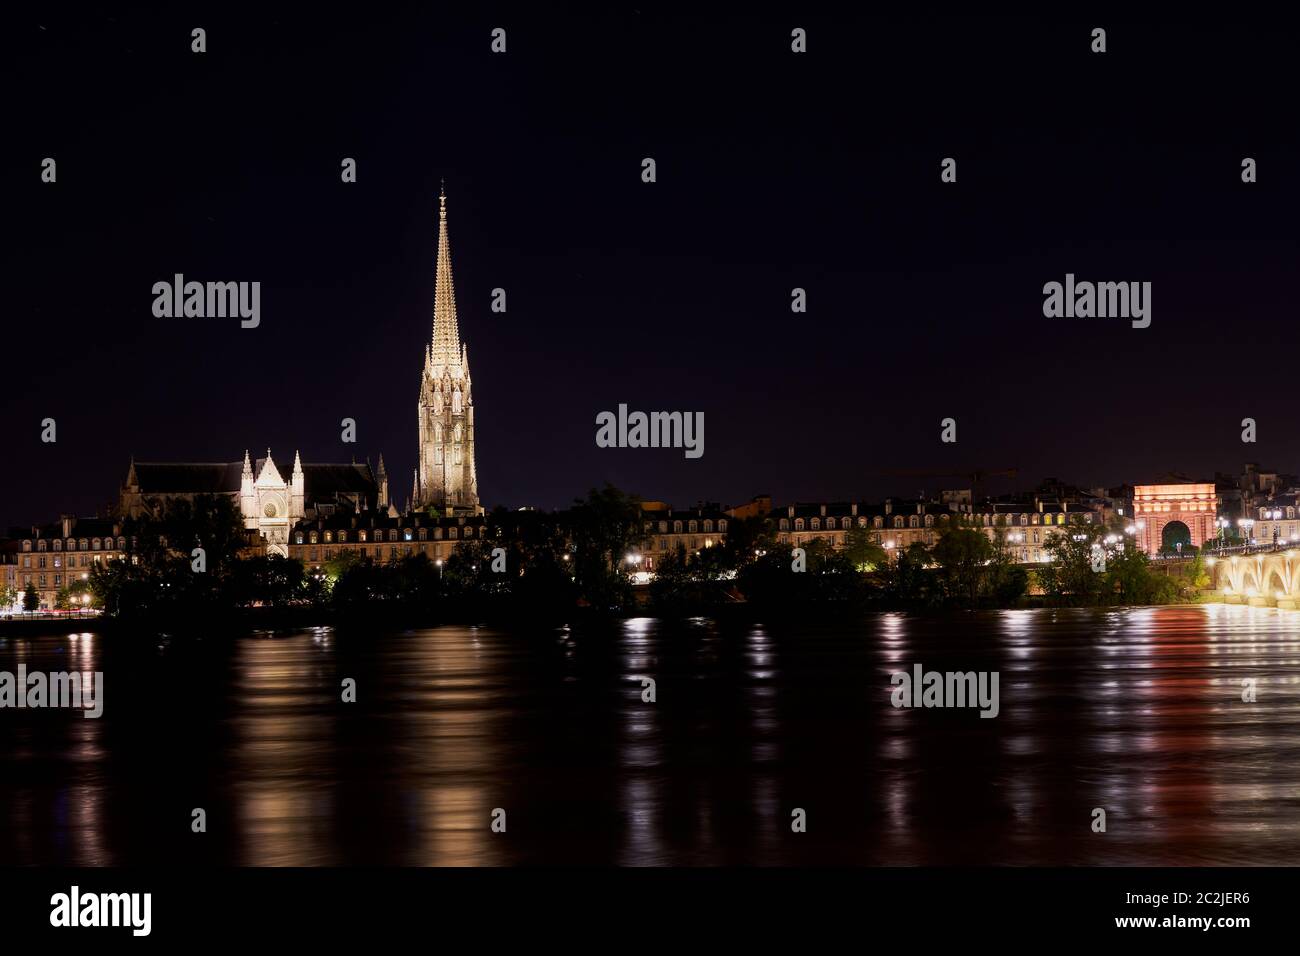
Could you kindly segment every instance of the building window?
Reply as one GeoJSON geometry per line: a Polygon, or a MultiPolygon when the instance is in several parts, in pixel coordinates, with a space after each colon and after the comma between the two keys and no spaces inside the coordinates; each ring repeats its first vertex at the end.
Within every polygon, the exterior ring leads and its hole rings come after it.
{"type": "Polygon", "coordinates": [[[678,534],[682,533],[682,523],[679,519],[673,522],[673,533],[678,534]]]}
{"type": "Polygon", "coordinates": [[[893,523],[894,527],[900,529],[904,526],[904,524],[902,516],[895,516],[893,523]]]}
{"type": "Polygon", "coordinates": [[[787,518],[781,518],[779,521],[779,529],[783,531],[789,530],[789,522],[787,518]]]}
{"type": "Polygon", "coordinates": [[[796,531],[801,531],[805,529],[805,522],[803,518],[796,518],[795,521],[794,527],[796,531]]]}
{"type": "Polygon", "coordinates": [[[820,518],[814,516],[810,521],[810,526],[811,530],[820,530],[820,518]]]}
{"type": "Polygon", "coordinates": [[[57,539],[53,541],[53,551],[61,551],[62,547],[62,541],[57,539]]]}
{"type": "Polygon", "coordinates": [[[721,533],[725,533],[727,530],[727,521],[724,519],[720,519],[718,523],[718,531],[721,533]]]}

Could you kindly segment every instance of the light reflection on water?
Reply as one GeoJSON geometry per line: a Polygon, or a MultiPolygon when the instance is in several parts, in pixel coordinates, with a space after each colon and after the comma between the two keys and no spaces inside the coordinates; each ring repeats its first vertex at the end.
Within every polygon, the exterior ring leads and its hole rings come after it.
{"type": "Polygon", "coordinates": [[[0,642],[0,670],[104,670],[107,682],[103,720],[50,711],[0,710],[0,863],[152,863],[494,865],[551,863],[686,864],[1292,864],[1300,855],[1300,619],[1262,609],[1211,606],[1099,611],[1008,611],[935,618],[881,613],[853,625],[730,625],[699,617],[677,625],[640,617],[602,631],[452,627],[383,635],[315,629],[285,636],[260,635],[221,645],[173,641],[147,648],[87,633],[0,642]],[[927,670],[996,670],[1000,676],[1000,715],[991,721],[968,711],[893,709],[889,675],[919,663],[927,670]],[[206,809],[208,833],[191,833],[191,810],[206,809]],[[807,811],[807,833],[790,832],[794,809],[807,811]],[[1092,810],[1107,812],[1107,833],[1092,833],[1092,810]],[[506,810],[506,833],[490,831],[493,809],[506,810]],[[1257,702],[1241,700],[1245,677],[1257,679],[1257,702]],[[356,681],[356,703],[342,702],[344,680],[356,681]],[[655,702],[643,701],[644,678],[655,680],[655,702]]]}

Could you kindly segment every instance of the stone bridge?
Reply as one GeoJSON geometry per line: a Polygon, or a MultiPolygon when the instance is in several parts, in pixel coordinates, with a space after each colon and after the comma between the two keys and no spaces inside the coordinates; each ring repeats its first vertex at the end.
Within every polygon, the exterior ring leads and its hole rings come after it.
{"type": "Polygon", "coordinates": [[[1213,587],[1225,602],[1291,609],[1300,608],[1300,551],[1294,550],[1279,551],[1271,550],[1252,553],[1212,558],[1213,587]]]}

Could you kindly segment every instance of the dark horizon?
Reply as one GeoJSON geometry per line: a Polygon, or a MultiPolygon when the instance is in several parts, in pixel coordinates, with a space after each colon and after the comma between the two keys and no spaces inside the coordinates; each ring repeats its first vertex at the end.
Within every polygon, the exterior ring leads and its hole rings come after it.
{"type": "Polygon", "coordinates": [[[5,413],[9,467],[0,470],[0,529],[91,513],[115,501],[130,460],[233,461],[250,454],[317,462],[385,459],[396,504],[409,495],[422,349],[431,334],[438,185],[445,178],[457,304],[474,378],[480,495],[485,505],[560,507],[602,482],[683,507],[702,501],[882,499],[969,485],[957,478],[888,478],[895,470],[1020,470],[1016,481],[988,482],[989,493],[1031,488],[1047,475],[1081,487],[1116,486],[1175,471],[1206,477],[1256,461],[1265,469],[1300,473],[1300,433],[1288,427],[1287,335],[1297,270],[1296,135],[1286,100],[1289,35],[1272,24],[1057,19],[785,17],[679,22],[626,9],[592,19],[492,13],[455,20],[404,9],[357,21],[135,13],[10,17],[10,59],[18,75],[5,180],[14,185],[5,413]],[[177,273],[202,281],[261,281],[262,325],[245,331],[235,319],[154,319],[151,286],[177,273]],[[1089,281],[1151,281],[1154,314],[1147,330],[1118,319],[1045,319],[1041,287],[1070,273],[1089,281]],[[594,417],[623,403],[640,410],[704,411],[706,451],[597,449],[594,417]],[[790,53],[791,27],[807,28],[809,53],[790,53]],[[1108,52],[1089,52],[1091,27],[1107,28],[1108,52]],[[807,289],[808,314],[791,314],[791,288],[807,289]],[[193,26],[207,29],[208,53],[189,52],[193,26]],[[958,182],[941,184],[939,161],[957,158],[958,182]],[[358,160],[358,183],[339,182],[342,158],[358,160]],[[44,156],[58,160],[58,183],[39,181],[44,156]],[[343,417],[358,421],[356,445],[338,440],[343,417]],[[958,443],[940,443],[940,421],[957,419],[958,443]],[[1259,182],[1241,183],[1240,161],[1257,159],[1259,182]],[[488,50],[494,26],[507,29],[507,53],[488,50]],[[1257,419],[1258,443],[1241,443],[1242,418],[1257,419]],[[640,182],[644,156],[656,158],[658,182],[640,182]],[[493,288],[507,290],[507,313],[489,311],[493,288]],[[57,420],[58,443],[40,442],[44,418],[57,420]]]}

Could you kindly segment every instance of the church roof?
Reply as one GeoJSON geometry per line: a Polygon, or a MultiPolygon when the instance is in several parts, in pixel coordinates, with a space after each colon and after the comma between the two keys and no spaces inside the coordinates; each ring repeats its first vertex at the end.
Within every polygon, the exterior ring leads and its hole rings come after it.
{"type": "Polygon", "coordinates": [[[239,493],[243,462],[223,463],[134,462],[134,475],[142,493],[177,493],[200,494],[239,493]]]}
{"type": "Polygon", "coordinates": [[[303,463],[303,469],[307,494],[319,497],[331,496],[337,493],[372,493],[378,485],[369,464],[323,464],[303,463]]]}
{"type": "MultiPolygon", "coordinates": [[[[135,478],[142,494],[239,494],[244,462],[218,463],[193,462],[183,463],[138,461],[133,463],[135,478]]],[[[338,493],[373,495],[377,488],[377,481],[369,464],[345,463],[303,463],[304,491],[308,498],[331,498],[338,493]]],[[[294,471],[292,462],[271,460],[285,482],[290,481],[294,471]]],[[[254,475],[261,475],[267,458],[263,457],[252,462],[254,475]]]]}

